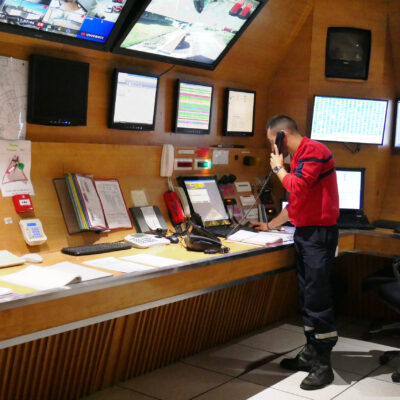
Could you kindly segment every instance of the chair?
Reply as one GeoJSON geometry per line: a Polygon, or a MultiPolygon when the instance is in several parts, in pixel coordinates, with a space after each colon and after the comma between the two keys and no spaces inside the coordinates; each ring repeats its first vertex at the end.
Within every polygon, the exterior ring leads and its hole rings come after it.
{"type": "MultiPolygon", "coordinates": [[[[371,275],[365,278],[362,283],[362,290],[365,292],[372,290],[377,290],[381,300],[387,304],[397,312],[400,313],[400,302],[398,308],[392,305],[392,302],[385,299],[390,298],[380,294],[380,290],[386,285],[394,284],[395,287],[399,280],[400,282],[400,276],[398,271],[398,267],[400,264],[400,257],[396,257],[393,261],[391,267],[386,267],[371,275]]],[[[367,331],[364,335],[364,339],[370,340],[373,334],[391,330],[400,330],[400,321],[396,322],[384,323],[381,321],[373,321],[367,331]]]]}
{"type": "MultiPolygon", "coordinates": [[[[398,313],[400,314],[400,273],[399,269],[400,265],[400,257],[396,257],[393,262],[393,274],[396,280],[388,283],[381,284],[378,289],[378,294],[381,300],[388,305],[398,313]]],[[[382,366],[389,361],[395,357],[400,356],[400,351],[387,351],[381,356],[379,360],[382,366]]],[[[400,368],[392,374],[392,382],[400,382],[400,368]]],[[[400,323],[395,324],[391,324],[392,328],[400,328],[400,323]]]]}

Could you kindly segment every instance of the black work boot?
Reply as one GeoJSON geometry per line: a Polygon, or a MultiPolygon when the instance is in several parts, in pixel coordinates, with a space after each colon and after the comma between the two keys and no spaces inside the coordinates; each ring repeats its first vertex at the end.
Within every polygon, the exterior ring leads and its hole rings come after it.
{"type": "Polygon", "coordinates": [[[280,366],[285,369],[292,371],[304,371],[309,372],[314,364],[314,361],[317,355],[316,349],[308,342],[299,353],[293,358],[285,358],[280,362],[280,366]]]}
{"type": "Polygon", "coordinates": [[[301,382],[300,387],[305,390],[312,390],[319,389],[329,384],[334,380],[334,376],[333,371],[331,365],[331,350],[325,350],[322,352],[318,352],[313,365],[307,377],[301,382]]]}

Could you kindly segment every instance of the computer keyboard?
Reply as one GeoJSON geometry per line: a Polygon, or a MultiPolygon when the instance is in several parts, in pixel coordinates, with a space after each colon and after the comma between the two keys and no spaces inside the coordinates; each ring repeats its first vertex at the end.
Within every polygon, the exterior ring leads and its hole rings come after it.
{"type": "Polygon", "coordinates": [[[94,254],[98,254],[115,251],[129,249],[133,247],[129,243],[119,242],[111,242],[109,243],[91,244],[79,246],[69,247],[63,248],[61,251],[65,254],[77,256],[87,255],[94,254]]]}
{"type": "MultiPolygon", "coordinates": [[[[208,231],[214,234],[214,235],[226,238],[235,228],[235,226],[229,225],[224,225],[220,226],[215,226],[204,228],[208,231]]],[[[246,226],[240,226],[234,231],[236,232],[240,230],[244,230],[254,232],[259,232],[254,228],[246,226]]]]}
{"type": "Polygon", "coordinates": [[[374,225],[370,224],[368,219],[366,215],[362,215],[342,214],[339,216],[338,223],[338,228],[341,229],[354,229],[367,230],[371,230],[376,228],[374,225]]]}

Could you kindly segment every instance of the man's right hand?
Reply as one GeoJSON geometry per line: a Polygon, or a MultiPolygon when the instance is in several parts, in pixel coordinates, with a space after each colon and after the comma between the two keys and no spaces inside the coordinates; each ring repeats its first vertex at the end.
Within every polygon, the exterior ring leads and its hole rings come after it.
{"type": "Polygon", "coordinates": [[[253,223],[252,226],[254,228],[257,230],[263,231],[267,231],[269,230],[268,223],[264,222],[256,221],[258,222],[253,223]]]}

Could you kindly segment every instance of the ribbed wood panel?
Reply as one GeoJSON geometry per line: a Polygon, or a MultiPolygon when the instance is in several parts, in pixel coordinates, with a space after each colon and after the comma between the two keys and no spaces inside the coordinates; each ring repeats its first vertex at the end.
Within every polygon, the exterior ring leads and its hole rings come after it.
{"type": "Polygon", "coordinates": [[[191,354],[227,341],[268,324],[286,317],[295,312],[296,296],[294,271],[289,271],[261,279],[134,314],[6,349],[0,351],[0,400],[74,400],[122,380],[128,379],[168,364],[191,354]]]}

